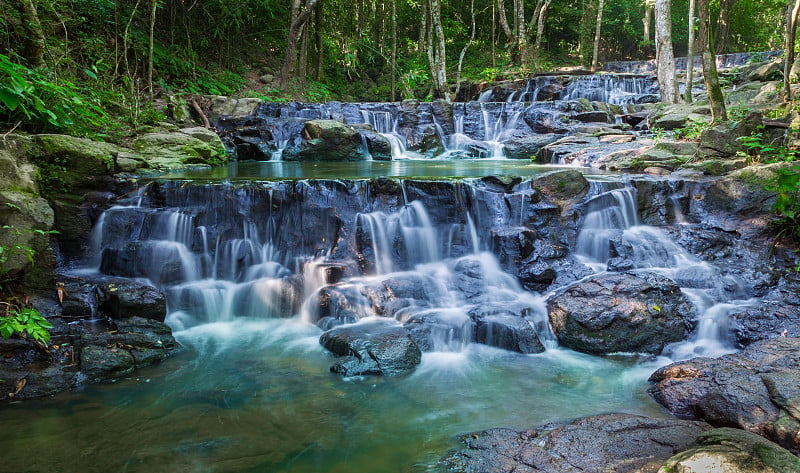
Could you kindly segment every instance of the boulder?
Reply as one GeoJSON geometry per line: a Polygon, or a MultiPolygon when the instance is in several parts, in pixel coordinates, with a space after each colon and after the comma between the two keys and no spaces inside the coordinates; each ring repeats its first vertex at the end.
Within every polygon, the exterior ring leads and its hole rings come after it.
{"type": "Polygon", "coordinates": [[[369,153],[373,160],[378,161],[390,161],[392,158],[392,145],[386,137],[372,130],[362,130],[364,129],[358,131],[366,143],[369,153]]]}
{"type": "Polygon", "coordinates": [[[15,135],[8,135],[5,139],[0,141],[0,190],[13,190],[18,192],[33,193],[38,192],[38,186],[36,182],[36,167],[28,158],[35,153],[33,139],[27,136],[15,135]]]}
{"type": "Polygon", "coordinates": [[[360,149],[361,141],[359,133],[353,128],[335,120],[310,120],[304,125],[303,136],[304,140],[297,158],[301,161],[359,161],[365,159],[360,149]]]}
{"type": "Polygon", "coordinates": [[[115,278],[101,283],[97,286],[103,296],[103,301],[100,308],[106,315],[113,319],[127,319],[133,316],[163,322],[166,316],[166,299],[163,293],[153,286],[132,280],[120,278],[115,278]]]}
{"type": "Polygon", "coordinates": [[[254,114],[262,103],[261,99],[255,98],[241,98],[237,99],[224,96],[207,96],[206,98],[209,102],[209,119],[216,119],[223,116],[230,118],[234,118],[245,117],[254,114]]]}
{"type": "Polygon", "coordinates": [[[744,136],[749,136],[759,128],[762,124],[761,112],[751,111],[740,121],[733,127],[727,124],[710,127],[703,130],[700,136],[700,142],[698,148],[698,155],[702,157],[710,156],[713,157],[733,157],[739,152],[744,150],[744,147],[738,139],[744,136]]]}
{"type": "Polygon", "coordinates": [[[656,473],[661,465],[676,453],[691,447],[708,426],[702,423],[672,419],[657,419],[625,414],[606,414],[578,419],[568,424],[548,425],[522,431],[500,428],[466,434],[459,437],[462,447],[452,450],[442,460],[449,472],[465,473],[656,473]]]}
{"type": "Polygon", "coordinates": [[[575,120],[586,123],[612,123],[611,116],[607,111],[597,110],[599,111],[590,111],[577,113],[571,117],[575,120]]]}
{"type": "Polygon", "coordinates": [[[589,183],[580,171],[576,170],[559,170],[545,173],[534,177],[531,181],[531,186],[540,191],[551,200],[562,203],[568,201],[576,201],[586,195],[589,189],[589,183]]]}
{"type": "Polygon", "coordinates": [[[572,286],[549,300],[547,305],[550,321],[554,332],[563,345],[577,351],[595,354],[619,352],[639,352],[659,354],[665,345],[685,339],[693,322],[694,310],[692,305],[674,281],[658,273],[626,273],[602,275],[572,286]]]}
{"type": "Polygon", "coordinates": [[[475,337],[476,342],[495,347],[524,354],[542,353],[545,349],[532,325],[524,318],[511,315],[492,315],[477,318],[475,337]]]}
{"type": "Polygon", "coordinates": [[[729,428],[719,428],[702,433],[697,440],[697,445],[670,458],[657,473],[679,472],[684,473],[707,473],[713,471],[719,473],[795,473],[800,471],[800,459],[782,447],[759,436],[742,430],[729,428]]]}
{"type": "Polygon", "coordinates": [[[141,156],[145,158],[149,166],[160,171],[183,168],[194,165],[214,165],[223,163],[228,159],[224,145],[218,136],[214,138],[212,133],[199,132],[198,128],[190,128],[185,132],[159,132],[147,133],[136,138],[132,143],[132,148],[141,156]]]}
{"type": "Polygon", "coordinates": [[[731,310],[728,315],[738,347],[744,347],[758,341],[786,336],[791,337],[800,337],[800,289],[797,282],[774,289],[755,305],[749,305],[737,307],[731,310]]]}
{"type": "Polygon", "coordinates": [[[6,274],[23,279],[31,288],[48,289],[53,287],[53,278],[52,274],[56,261],[55,255],[50,244],[50,236],[47,232],[53,229],[55,221],[53,210],[45,199],[33,193],[0,189],[0,245],[4,250],[2,256],[5,260],[0,265],[0,276],[6,274]]]}
{"type": "Polygon", "coordinates": [[[543,147],[552,143],[561,138],[561,135],[550,133],[540,134],[522,136],[513,138],[504,142],[504,146],[505,156],[510,159],[529,159],[534,160],[543,147]]]}
{"type": "Polygon", "coordinates": [[[800,449],[800,338],[778,338],[754,343],[738,353],[727,355],[717,359],[699,358],[672,364],[659,369],[649,379],[655,384],[650,390],[651,395],[674,414],[683,418],[704,420],[714,426],[739,428],[762,436],[797,454],[800,449]]]}
{"type": "Polygon", "coordinates": [[[96,382],[115,379],[132,373],[135,367],[135,360],[129,351],[92,345],[83,348],[80,353],[81,363],[81,371],[86,378],[91,382],[96,382]]]}
{"type": "Polygon", "coordinates": [[[421,361],[421,351],[410,335],[407,329],[397,324],[394,320],[380,319],[370,319],[354,324],[337,327],[322,334],[319,342],[327,349],[340,357],[331,367],[331,371],[347,376],[376,375],[392,376],[404,374],[414,370],[421,361]]]}

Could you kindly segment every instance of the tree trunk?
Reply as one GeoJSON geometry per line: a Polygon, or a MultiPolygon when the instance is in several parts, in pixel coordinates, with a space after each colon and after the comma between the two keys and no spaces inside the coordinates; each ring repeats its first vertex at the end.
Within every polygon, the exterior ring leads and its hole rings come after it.
{"type": "Polygon", "coordinates": [[[469,47],[475,41],[476,29],[476,22],[474,6],[474,0],[470,0],[470,12],[471,22],[470,39],[465,44],[460,53],[457,70],[455,93],[455,100],[458,100],[461,82],[461,72],[464,58],[469,47]]]}
{"type": "Polygon", "coordinates": [[[322,32],[323,28],[323,17],[322,0],[319,0],[319,4],[316,9],[315,22],[316,22],[315,29],[316,59],[315,70],[315,74],[314,76],[316,81],[321,81],[324,74],[324,48],[322,32]]]}
{"type": "Polygon", "coordinates": [[[604,0],[599,0],[597,16],[595,28],[595,33],[593,45],[593,54],[592,58],[591,71],[593,72],[597,70],[598,64],[599,46],[602,21],[604,5],[604,0]]]}
{"type": "Polygon", "coordinates": [[[519,54],[519,61],[521,66],[528,66],[531,58],[530,44],[529,42],[525,19],[524,4],[524,0],[514,0],[514,24],[515,44],[519,54]]]}
{"type": "Polygon", "coordinates": [[[31,67],[37,67],[43,64],[44,51],[46,47],[46,41],[39,18],[34,0],[23,0],[17,6],[21,13],[23,26],[27,32],[27,36],[24,53],[25,58],[31,67]]]}
{"type": "Polygon", "coordinates": [[[718,54],[724,54],[727,46],[727,42],[729,35],[731,17],[733,6],[739,0],[720,0],[720,7],[719,16],[716,23],[716,27],[714,35],[714,40],[715,52],[718,54]]]}
{"type": "Polygon", "coordinates": [[[433,80],[434,95],[439,98],[443,98],[449,102],[450,97],[447,85],[446,71],[445,40],[441,19],[441,11],[440,0],[427,0],[430,19],[430,36],[431,42],[429,46],[432,54],[431,73],[433,80]]]}
{"type": "Polygon", "coordinates": [[[719,82],[716,66],[716,57],[713,47],[713,40],[710,27],[710,23],[708,9],[708,0],[697,0],[697,10],[699,21],[698,35],[702,58],[704,79],[705,84],[709,99],[709,103],[712,116],[712,123],[718,123],[722,121],[727,121],[727,115],[725,107],[724,98],[719,82]]]}
{"type": "Polygon", "coordinates": [[[392,0],[391,11],[392,44],[391,61],[391,101],[396,101],[396,75],[397,53],[397,27],[396,4],[397,0],[392,0]]]}
{"type": "Polygon", "coordinates": [[[686,82],[684,98],[687,103],[692,103],[693,101],[692,89],[694,66],[694,44],[695,40],[694,35],[694,24],[695,0],[689,0],[688,25],[689,25],[688,36],[688,48],[686,62],[686,82]]]}
{"type": "Polygon", "coordinates": [[[291,19],[287,37],[287,44],[283,64],[280,70],[278,78],[278,87],[282,90],[286,89],[294,71],[297,53],[297,44],[302,27],[309,19],[318,0],[306,0],[303,10],[300,13],[300,0],[292,0],[291,19]]]}
{"type": "Polygon", "coordinates": [[[657,74],[662,103],[677,103],[678,99],[678,92],[675,74],[675,65],[671,35],[671,0],[656,0],[655,5],[655,16],[656,60],[657,74]]]}
{"type": "MultiPolygon", "coordinates": [[[[509,24],[507,19],[504,0],[497,0],[498,20],[502,30],[506,36],[509,52],[511,65],[517,65],[521,64],[520,52],[517,38],[516,37],[516,29],[512,29],[509,24]]],[[[516,15],[516,0],[515,1],[515,17],[516,15]]]]}
{"type": "Polygon", "coordinates": [[[593,32],[596,21],[596,5],[595,0],[583,0],[584,9],[581,21],[581,25],[579,31],[579,43],[578,48],[582,65],[589,67],[591,64],[592,56],[591,58],[593,39],[593,32]]]}
{"type": "Polygon", "coordinates": [[[541,46],[544,30],[546,14],[548,8],[552,1],[553,0],[545,0],[542,4],[536,15],[537,25],[535,42],[533,48],[534,60],[538,59],[541,48],[541,46]]]}
{"type": "Polygon", "coordinates": [[[151,102],[154,98],[153,78],[154,60],[153,58],[154,54],[154,35],[156,16],[158,4],[158,0],[151,0],[150,23],[149,40],[148,63],[148,80],[147,84],[149,95],[151,102]]]}
{"type": "Polygon", "coordinates": [[[642,19],[643,25],[643,41],[648,44],[651,40],[651,28],[653,13],[653,5],[650,0],[645,0],[645,7],[644,18],[642,19]]]}
{"type": "Polygon", "coordinates": [[[791,88],[791,72],[795,56],[795,41],[797,29],[798,16],[800,13],[800,0],[789,0],[787,5],[786,22],[785,54],[784,69],[784,96],[787,101],[792,99],[791,88]]]}

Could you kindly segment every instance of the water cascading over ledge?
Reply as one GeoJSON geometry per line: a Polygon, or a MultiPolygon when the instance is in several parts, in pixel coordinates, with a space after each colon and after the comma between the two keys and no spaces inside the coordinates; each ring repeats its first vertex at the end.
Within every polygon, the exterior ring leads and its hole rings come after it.
{"type": "MultiPolygon", "coordinates": [[[[687,343],[679,343],[667,352],[677,358],[730,351],[733,345],[726,327],[726,312],[750,296],[745,284],[677,247],[663,231],[639,224],[637,190],[623,183],[597,182],[565,192],[546,177],[532,181],[485,179],[458,181],[287,181],[210,184],[166,181],[150,183],[103,215],[93,236],[98,269],[105,274],[147,278],[168,293],[171,326],[178,330],[245,317],[257,319],[296,318],[328,330],[344,324],[363,323],[361,338],[375,332],[376,317],[406,329],[399,334],[426,352],[459,351],[473,341],[523,353],[535,353],[557,345],[542,294],[612,271],[658,273],[675,279],[692,301],[696,313],[686,323],[686,331],[700,325],[687,343]]],[[[665,201],[692,201],[669,186],[661,186],[665,201]]],[[[375,368],[362,372],[346,364],[339,370],[346,374],[375,373],[375,368]]],[[[673,208],[667,221],[677,221],[688,209],[673,208]]]]}

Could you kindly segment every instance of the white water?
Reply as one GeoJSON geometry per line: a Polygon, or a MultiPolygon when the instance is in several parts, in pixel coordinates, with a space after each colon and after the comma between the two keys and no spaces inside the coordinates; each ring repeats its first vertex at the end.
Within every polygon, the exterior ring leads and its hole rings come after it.
{"type": "Polygon", "coordinates": [[[739,282],[712,265],[699,260],[674,243],[668,234],[658,228],[640,224],[637,213],[636,190],[630,186],[612,183],[592,182],[590,193],[593,197],[589,200],[584,224],[576,242],[576,255],[588,266],[599,272],[605,271],[610,260],[620,249],[632,270],[644,270],[660,273],[676,281],[696,308],[697,327],[689,340],[673,344],[665,348],[664,353],[670,360],[683,360],[698,356],[716,357],[725,354],[735,352],[728,316],[731,309],[753,303],[739,282]]]}

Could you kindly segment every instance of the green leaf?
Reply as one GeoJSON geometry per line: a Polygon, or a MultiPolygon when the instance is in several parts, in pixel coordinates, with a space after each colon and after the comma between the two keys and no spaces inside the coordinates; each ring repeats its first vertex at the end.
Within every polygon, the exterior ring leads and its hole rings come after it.
{"type": "Polygon", "coordinates": [[[11,111],[15,111],[18,107],[20,103],[20,97],[4,87],[0,89],[0,101],[5,106],[11,111]]]}

